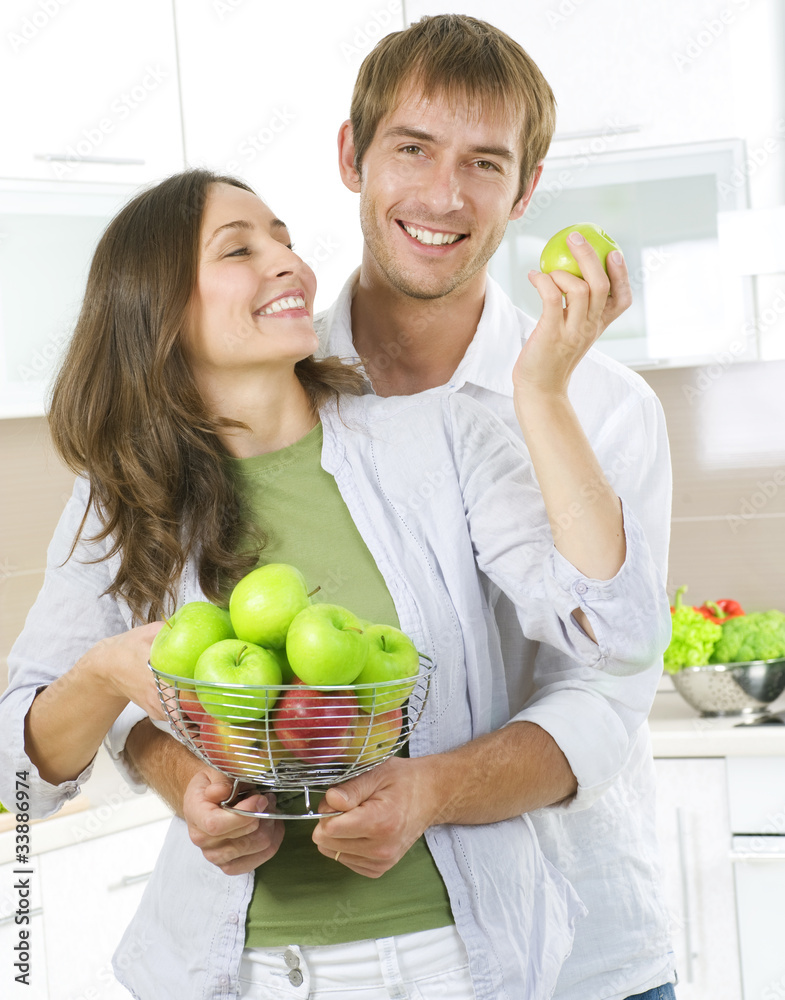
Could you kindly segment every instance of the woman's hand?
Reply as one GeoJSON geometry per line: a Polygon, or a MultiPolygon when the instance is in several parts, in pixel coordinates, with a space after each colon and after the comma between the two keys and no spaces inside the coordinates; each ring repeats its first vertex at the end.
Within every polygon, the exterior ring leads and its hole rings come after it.
{"type": "Polygon", "coordinates": [[[25,721],[25,746],[27,754],[44,779],[53,784],[75,779],[89,764],[113,723],[132,700],[153,718],[164,719],[164,714],[158,698],[154,678],[147,664],[153,639],[164,623],[157,621],[99,641],[67,671],[36,694],[25,721]]]}
{"type": "Polygon", "coordinates": [[[128,631],[99,641],[80,661],[95,677],[109,696],[121,698],[135,703],[153,719],[164,720],[165,715],[159,699],[154,677],[148,665],[152,643],[159,630],[164,626],[165,622],[155,622],[134,628],[128,631]]]}
{"type": "Polygon", "coordinates": [[[608,324],[609,317],[617,315],[627,307],[631,298],[623,259],[609,263],[614,278],[613,295],[611,281],[593,249],[579,233],[569,236],[570,246],[585,278],[580,278],[559,269],[548,274],[535,271],[529,272],[529,279],[542,299],[543,307],[541,318],[523,348],[514,369],[513,376],[516,397],[536,391],[564,396],[574,369],[608,324]]]}

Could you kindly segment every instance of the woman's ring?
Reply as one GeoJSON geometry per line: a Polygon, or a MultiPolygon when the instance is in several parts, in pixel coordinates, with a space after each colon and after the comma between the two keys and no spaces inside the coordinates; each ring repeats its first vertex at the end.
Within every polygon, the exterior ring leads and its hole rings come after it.
{"type": "Polygon", "coordinates": [[[337,851],[334,857],[334,859],[337,863],[342,852],[341,851],[337,851]]]}

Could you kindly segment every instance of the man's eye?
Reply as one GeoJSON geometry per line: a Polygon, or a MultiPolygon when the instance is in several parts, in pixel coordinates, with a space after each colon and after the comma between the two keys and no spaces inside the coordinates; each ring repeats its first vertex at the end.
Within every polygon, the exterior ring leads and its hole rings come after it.
{"type": "Polygon", "coordinates": [[[407,153],[417,153],[421,152],[421,147],[411,144],[404,147],[402,147],[401,151],[407,153]]]}
{"type": "Polygon", "coordinates": [[[484,170],[491,170],[496,171],[500,168],[496,164],[490,161],[484,161],[480,160],[482,161],[477,161],[477,166],[484,170]]]}

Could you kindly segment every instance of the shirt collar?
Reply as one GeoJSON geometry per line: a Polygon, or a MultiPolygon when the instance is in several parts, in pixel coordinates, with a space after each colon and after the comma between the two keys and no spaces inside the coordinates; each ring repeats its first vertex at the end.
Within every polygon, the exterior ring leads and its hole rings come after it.
{"type": "MultiPolygon", "coordinates": [[[[468,383],[511,397],[512,393],[512,370],[524,341],[534,329],[535,321],[516,307],[497,282],[488,275],[486,282],[484,307],[475,335],[458,367],[449,382],[450,388],[459,389],[468,383]]],[[[317,316],[315,323],[320,340],[320,356],[334,355],[350,361],[358,361],[359,357],[353,344],[351,326],[351,305],[360,272],[358,267],[348,278],[337,298],[330,308],[317,316]]]]}
{"type": "Polygon", "coordinates": [[[513,392],[512,379],[512,370],[521,350],[522,344],[534,328],[535,321],[516,307],[497,282],[488,275],[486,282],[484,308],[474,337],[450,382],[451,388],[458,389],[469,383],[485,389],[511,397],[513,392]]]}

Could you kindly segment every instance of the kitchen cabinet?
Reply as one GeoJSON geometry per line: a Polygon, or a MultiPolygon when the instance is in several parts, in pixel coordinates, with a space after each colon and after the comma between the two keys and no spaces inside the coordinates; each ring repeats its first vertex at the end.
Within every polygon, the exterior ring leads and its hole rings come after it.
{"type": "Polygon", "coordinates": [[[733,862],[739,924],[743,995],[746,1000],[780,1000],[785,994],[785,961],[782,944],[785,925],[782,914],[785,891],[785,757],[752,757],[728,759],[731,829],[733,834],[731,858],[733,862]]]}
{"type": "Polygon", "coordinates": [[[382,36],[403,26],[402,0],[346,0],[339,7],[316,0],[298,3],[295,23],[290,6],[234,2],[194,4],[186,0],[176,0],[185,144],[188,163],[243,177],[288,225],[297,252],[314,270],[318,281],[316,311],[329,307],[352,270],[359,265],[362,251],[358,197],[344,188],[338,173],[336,140],[340,124],[348,118],[353,84],[363,58],[382,36]]]}
{"type": "Polygon", "coordinates": [[[0,89],[5,96],[0,108],[0,133],[8,139],[0,148],[0,178],[140,184],[182,169],[183,157],[173,10],[171,3],[154,0],[82,0],[68,5],[62,0],[48,0],[34,4],[14,0],[1,6],[0,28],[5,50],[0,65],[0,89]]]}
{"type": "Polygon", "coordinates": [[[41,883],[36,873],[19,875],[13,871],[17,866],[14,862],[0,865],[0,996],[9,1000],[24,997],[28,1000],[49,1000],[47,972],[44,960],[45,938],[44,934],[41,883]],[[30,948],[30,973],[28,979],[29,985],[15,982],[15,977],[21,971],[13,966],[18,959],[14,948],[21,943],[20,930],[28,931],[26,942],[30,948]],[[19,891],[15,886],[18,879],[29,879],[29,908],[25,911],[30,918],[29,924],[16,924],[16,913],[21,901],[19,891]]]}
{"type": "MultiPolygon", "coordinates": [[[[19,928],[14,922],[14,913],[19,902],[13,861],[0,866],[0,996],[9,1000],[113,1000],[125,1000],[129,994],[115,980],[111,965],[112,954],[137,907],[171,821],[167,817],[100,836],[100,830],[110,828],[119,818],[117,809],[98,809],[88,827],[85,813],[70,820],[64,817],[44,822],[43,827],[53,823],[67,842],[70,830],[94,830],[87,840],[30,855],[30,900],[30,986],[14,982],[12,950],[19,940],[19,928]]],[[[41,823],[34,826],[33,845],[46,838],[41,823]]]]}
{"type": "MultiPolygon", "coordinates": [[[[532,4],[514,4],[506,0],[468,0],[455,6],[431,0],[406,0],[407,19],[412,22],[427,14],[462,13],[490,22],[510,34],[535,60],[553,89],[558,104],[557,144],[561,152],[575,150],[583,144],[590,155],[608,151],[722,139],[743,134],[752,109],[740,99],[754,83],[739,57],[755,44],[757,72],[764,75],[777,64],[775,42],[769,40],[765,26],[776,19],[776,0],[760,0],[751,13],[747,4],[718,0],[663,0],[645,9],[624,0],[556,0],[532,4]]],[[[756,95],[765,104],[767,99],[758,76],[756,95]]]]}
{"type": "Polygon", "coordinates": [[[738,1000],[741,990],[733,867],[730,857],[730,831],[725,759],[690,759],[656,760],[657,782],[657,832],[661,850],[665,897],[671,921],[671,936],[679,979],[678,1000],[738,1000]]]}
{"type": "Polygon", "coordinates": [[[163,843],[169,820],[159,821],[43,854],[39,860],[40,877],[43,890],[43,913],[46,942],[46,966],[49,978],[49,1000],[71,1000],[75,996],[105,1000],[124,1000],[129,994],[115,980],[111,965],[111,957],[138,904],[163,843]]]}

